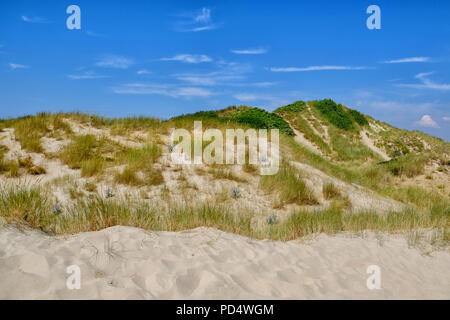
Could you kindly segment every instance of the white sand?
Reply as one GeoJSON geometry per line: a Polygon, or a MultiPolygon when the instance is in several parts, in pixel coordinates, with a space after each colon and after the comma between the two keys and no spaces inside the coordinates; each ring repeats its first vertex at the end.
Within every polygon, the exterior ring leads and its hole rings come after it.
{"type": "Polygon", "coordinates": [[[333,237],[322,235],[316,239],[306,242],[295,241],[287,242],[259,241],[211,229],[202,228],[180,233],[160,232],[149,232],[129,227],[115,227],[97,232],[83,233],[65,238],[47,236],[38,231],[20,231],[13,227],[0,227],[0,299],[125,299],[129,298],[160,299],[326,299],[334,298],[355,299],[408,299],[425,298],[450,299],[450,253],[446,251],[436,251],[424,256],[418,248],[409,248],[404,237],[390,236],[382,242],[373,235],[364,238],[341,235],[333,237]],[[66,288],[66,268],[74,263],[81,268],[81,290],[70,290],[66,288]],[[381,268],[381,290],[369,290],[366,285],[368,266],[376,264],[381,268]]]}

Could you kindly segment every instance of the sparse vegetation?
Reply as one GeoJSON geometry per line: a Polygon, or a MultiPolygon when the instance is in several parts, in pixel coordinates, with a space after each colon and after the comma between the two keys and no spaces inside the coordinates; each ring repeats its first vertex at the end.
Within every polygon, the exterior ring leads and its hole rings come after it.
{"type": "Polygon", "coordinates": [[[135,170],[127,165],[122,172],[117,172],[114,177],[114,181],[117,183],[134,186],[138,186],[143,184],[143,180],[139,178],[135,170]]]}
{"type": "Polygon", "coordinates": [[[323,186],[323,190],[322,190],[324,198],[328,200],[333,199],[340,199],[342,196],[338,188],[332,183],[328,183],[323,186]]]}
{"type": "MultiPolygon", "coordinates": [[[[388,126],[360,113],[329,100],[306,103],[301,100],[276,110],[309,140],[320,148],[325,156],[318,155],[295,141],[289,124],[280,116],[260,109],[243,106],[216,111],[206,111],[162,121],[140,117],[134,118],[114,119],[78,114],[40,114],[36,116],[0,121],[0,128],[14,128],[17,138],[25,152],[43,152],[41,138],[45,136],[71,141],[59,152],[52,154],[73,169],[80,169],[85,182],[72,186],[67,180],[59,185],[51,180],[42,190],[21,188],[0,190],[0,214],[10,221],[60,233],[94,230],[117,224],[138,226],[151,230],[182,230],[198,226],[210,226],[254,237],[287,240],[317,232],[361,231],[365,229],[384,231],[412,230],[416,228],[430,228],[438,230],[448,242],[449,213],[448,190],[442,179],[449,171],[449,143],[418,132],[409,132],[388,126]],[[192,129],[193,120],[203,120],[203,129],[210,128],[277,128],[286,134],[280,136],[280,150],[283,162],[278,174],[259,177],[259,195],[273,199],[273,209],[292,208],[294,213],[285,220],[281,215],[278,223],[264,224],[268,230],[250,229],[250,221],[256,218],[250,210],[226,209],[218,204],[240,205],[249,199],[247,186],[258,178],[241,175],[241,171],[228,166],[211,165],[195,168],[195,173],[204,181],[216,180],[224,192],[213,191],[209,204],[198,203],[194,206],[189,202],[196,190],[204,190],[199,182],[191,184],[184,168],[170,166],[160,159],[168,128],[177,127],[192,129]],[[379,215],[375,212],[356,213],[348,197],[342,194],[335,184],[325,184],[322,189],[323,197],[329,201],[319,203],[305,181],[289,160],[305,163],[333,177],[368,188],[383,196],[403,203],[407,209],[401,212],[379,215]],[[64,214],[54,215],[46,198],[54,204],[50,188],[60,188],[70,195],[69,206],[64,205],[64,214]],[[96,188],[97,181],[104,188],[111,187],[111,181],[134,187],[143,195],[138,201],[122,194],[124,186],[118,187],[116,198],[96,188]],[[143,147],[128,147],[109,135],[132,135],[137,129],[149,133],[149,138],[134,140],[143,143],[143,147]],[[70,129],[69,120],[107,130],[104,137],[93,135],[77,135],[70,129]],[[385,162],[361,140],[358,129],[364,125],[365,134],[378,148],[383,149],[394,159],[385,162]],[[429,180],[424,186],[410,187],[416,177],[422,174],[429,180]],[[164,176],[169,179],[177,178],[180,183],[164,185],[164,176]],[[239,199],[232,191],[234,187],[246,196],[239,199]],[[168,203],[163,209],[155,204],[162,199],[168,203]],[[299,208],[314,205],[309,212],[299,208]],[[174,204],[178,196],[185,204],[174,204]],[[182,188],[181,196],[173,189],[182,188]],[[111,179],[104,173],[113,171],[111,179]],[[163,185],[157,189],[146,186],[163,185]],[[373,126],[380,126],[380,133],[373,126]]],[[[5,156],[8,151],[0,139],[0,172],[3,180],[20,177],[26,174],[43,174],[52,167],[41,162],[41,156],[49,159],[50,154],[24,156],[11,153],[5,156]]],[[[256,174],[259,167],[246,163],[241,170],[250,174],[256,174]]]]}
{"type": "Polygon", "coordinates": [[[389,232],[424,229],[432,229],[436,231],[440,240],[444,243],[448,242],[450,207],[441,205],[435,205],[427,211],[421,213],[409,210],[381,215],[371,212],[344,214],[341,209],[333,206],[326,210],[313,212],[300,210],[292,214],[285,220],[269,224],[263,229],[255,229],[251,227],[252,213],[247,211],[234,214],[222,206],[200,204],[196,206],[181,207],[172,203],[165,212],[144,202],[135,204],[124,201],[117,201],[109,200],[98,197],[76,199],[76,205],[64,209],[68,214],[63,215],[52,212],[52,204],[47,201],[48,197],[38,189],[12,188],[0,189],[0,215],[6,218],[8,222],[31,227],[60,234],[94,231],[117,225],[140,227],[147,230],[155,230],[178,231],[195,228],[200,226],[213,227],[225,231],[258,238],[267,238],[277,240],[290,240],[322,232],[330,234],[346,231],[357,232],[367,230],[389,232]]]}
{"type": "Polygon", "coordinates": [[[301,205],[314,205],[318,203],[314,197],[311,190],[307,187],[305,182],[301,178],[296,170],[291,166],[286,163],[279,169],[278,174],[262,176],[260,180],[260,188],[264,191],[277,194],[280,206],[291,203],[295,203],[301,205]]]}

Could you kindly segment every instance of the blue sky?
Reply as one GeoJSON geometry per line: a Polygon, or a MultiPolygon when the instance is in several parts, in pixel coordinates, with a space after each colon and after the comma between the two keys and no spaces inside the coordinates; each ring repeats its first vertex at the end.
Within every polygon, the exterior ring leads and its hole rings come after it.
{"type": "Polygon", "coordinates": [[[418,129],[450,141],[450,1],[440,1],[186,1],[3,1],[0,6],[0,117],[4,118],[46,111],[81,111],[108,116],[144,115],[165,118],[194,111],[221,108],[231,105],[252,105],[270,110],[299,99],[306,100],[329,98],[396,126],[409,129],[418,129]],[[70,30],[66,28],[67,8],[72,3],[81,8],[81,30],[70,30]],[[377,4],[381,10],[381,30],[369,30],[366,26],[367,6],[377,4]]]}

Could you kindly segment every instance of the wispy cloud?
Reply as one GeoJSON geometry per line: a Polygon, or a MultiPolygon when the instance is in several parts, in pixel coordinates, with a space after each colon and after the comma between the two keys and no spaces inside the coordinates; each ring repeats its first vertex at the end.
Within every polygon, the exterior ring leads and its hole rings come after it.
{"type": "Polygon", "coordinates": [[[427,77],[435,72],[427,72],[425,73],[420,73],[416,75],[415,74],[415,78],[419,80],[422,83],[416,84],[397,84],[396,86],[400,87],[404,87],[420,89],[429,89],[442,90],[447,91],[445,90],[450,90],[450,84],[440,83],[439,83],[434,82],[427,77]]]}
{"type": "Polygon", "coordinates": [[[422,127],[439,128],[439,125],[432,119],[430,115],[423,115],[421,119],[419,121],[415,122],[415,124],[422,127]]]}
{"type": "Polygon", "coordinates": [[[177,98],[210,97],[208,96],[214,95],[212,91],[201,88],[193,87],[176,87],[172,85],[160,84],[154,84],[132,83],[113,88],[113,91],[118,94],[150,95],[162,95],[177,98]]]}
{"type": "Polygon", "coordinates": [[[67,76],[69,79],[76,80],[95,79],[101,78],[105,78],[106,76],[96,74],[96,73],[89,71],[88,71],[81,74],[71,74],[67,76]]]}
{"type": "Polygon", "coordinates": [[[177,79],[181,81],[187,82],[192,85],[199,86],[231,85],[238,85],[237,81],[238,82],[246,79],[245,74],[251,71],[251,66],[247,64],[236,63],[234,62],[219,61],[216,65],[220,68],[216,71],[205,73],[188,73],[174,74],[173,76],[177,79]]]}
{"type": "Polygon", "coordinates": [[[270,95],[255,93],[239,93],[234,95],[233,96],[233,97],[240,101],[245,103],[250,102],[254,102],[263,101],[267,102],[267,106],[274,108],[279,107],[288,103],[289,101],[285,99],[270,95]]]}
{"type": "Polygon", "coordinates": [[[31,17],[24,15],[21,16],[22,21],[29,23],[48,23],[48,21],[44,18],[36,16],[31,17]]]}
{"type": "Polygon", "coordinates": [[[429,62],[431,58],[427,57],[408,57],[410,58],[405,58],[389,60],[383,61],[382,63],[390,64],[403,63],[410,63],[425,62],[429,62]]]}
{"type": "Polygon", "coordinates": [[[136,72],[138,75],[150,74],[151,72],[146,69],[141,69],[136,72]]]}
{"type": "Polygon", "coordinates": [[[276,68],[274,67],[270,68],[270,71],[275,72],[299,72],[316,71],[337,70],[363,70],[368,69],[368,67],[360,66],[346,66],[326,65],[321,65],[323,66],[319,66],[297,67],[292,67],[276,68]]]}
{"type": "Polygon", "coordinates": [[[445,115],[442,119],[445,121],[450,121],[450,117],[446,116],[445,115]]]}
{"type": "Polygon", "coordinates": [[[191,29],[185,31],[188,32],[195,32],[211,30],[215,29],[217,26],[213,24],[210,25],[198,27],[195,27],[191,29]]]}
{"type": "Polygon", "coordinates": [[[159,60],[166,61],[180,61],[182,62],[196,64],[204,62],[211,62],[212,60],[211,58],[206,55],[198,55],[184,54],[180,54],[173,57],[167,58],[162,58],[159,60]]]}
{"type": "Polygon", "coordinates": [[[102,67],[107,67],[119,69],[126,69],[130,67],[130,66],[134,64],[133,60],[124,57],[112,55],[110,55],[102,58],[94,65],[102,67]]]}
{"type": "Polygon", "coordinates": [[[202,31],[213,30],[219,26],[213,22],[211,16],[211,9],[204,7],[199,10],[193,13],[189,13],[182,16],[185,18],[181,21],[177,22],[177,26],[176,31],[183,32],[198,32],[202,31]]]}
{"type": "Polygon", "coordinates": [[[20,64],[14,63],[9,63],[10,68],[13,70],[20,69],[24,69],[28,68],[28,66],[20,64]]]}
{"type": "Polygon", "coordinates": [[[231,50],[231,52],[236,54],[251,55],[256,55],[265,54],[267,51],[267,49],[261,48],[254,48],[252,49],[245,49],[231,50]]]}

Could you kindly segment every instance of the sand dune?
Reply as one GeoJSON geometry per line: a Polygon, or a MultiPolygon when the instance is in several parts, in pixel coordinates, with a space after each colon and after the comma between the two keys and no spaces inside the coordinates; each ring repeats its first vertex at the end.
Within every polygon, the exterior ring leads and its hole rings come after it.
{"type": "Polygon", "coordinates": [[[450,299],[450,252],[438,250],[426,256],[418,248],[408,248],[406,238],[399,236],[388,236],[382,241],[371,233],[364,238],[342,234],[334,237],[320,235],[314,240],[282,242],[254,240],[208,228],[201,228],[184,232],[149,232],[139,229],[119,226],[96,232],[83,233],[66,237],[50,237],[38,231],[21,231],[13,227],[0,227],[0,299],[217,299],[325,299],[336,298],[363,299],[408,299],[425,298],[450,299]],[[69,290],[66,286],[66,267],[77,264],[81,270],[81,290],[69,290]],[[369,290],[366,285],[368,266],[376,264],[381,268],[381,290],[369,290]]]}

